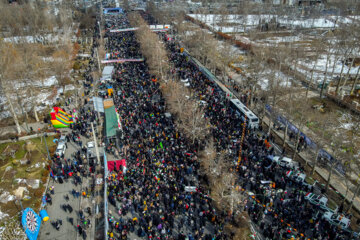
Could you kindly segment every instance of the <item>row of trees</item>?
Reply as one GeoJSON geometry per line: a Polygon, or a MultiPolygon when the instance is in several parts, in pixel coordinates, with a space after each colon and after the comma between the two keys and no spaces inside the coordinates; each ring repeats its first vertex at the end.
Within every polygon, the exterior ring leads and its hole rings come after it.
{"type": "Polygon", "coordinates": [[[36,121],[40,120],[36,109],[41,104],[37,100],[40,89],[47,84],[43,81],[51,75],[55,75],[59,86],[61,86],[64,92],[66,85],[70,83],[70,70],[72,67],[72,51],[73,45],[70,43],[62,45],[62,49],[52,49],[50,57],[47,52],[48,48],[37,44],[26,43],[16,44],[0,41],[0,49],[1,53],[0,66],[0,91],[4,94],[19,135],[21,132],[19,116],[20,111],[27,122],[30,118],[28,111],[30,110],[31,114],[36,121]]]}
{"type": "MultiPolygon", "coordinates": [[[[314,9],[305,15],[313,20],[306,23],[306,29],[296,28],[291,26],[291,22],[288,16],[292,16],[295,19],[300,19],[304,12],[290,6],[274,6],[271,4],[258,4],[242,2],[240,8],[235,11],[239,15],[229,15],[229,9],[226,4],[222,4],[216,9],[209,8],[207,3],[203,1],[203,7],[198,9],[196,13],[201,14],[203,22],[207,22],[210,27],[218,26],[223,27],[231,26],[235,25],[234,32],[237,32],[236,27],[238,27],[240,34],[247,26],[248,18],[261,23],[265,19],[275,19],[280,18],[289,20],[288,24],[281,24],[291,30],[295,37],[299,36],[301,39],[302,33],[307,34],[306,30],[312,28],[319,32],[318,37],[314,38],[311,37],[311,47],[310,52],[307,48],[308,44],[301,45],[294,43],[262,45],[253,43],[255,48],[261,47],[270,48],[277,48],[281,45],[289,49],[298,49],[297,53],[287,58],[288,61],[283,63],[283,67],[297,75],[298,78],[314,87],[319,86],[316,81],[317,73],[323,73],[320,84],[321,87],[320,92],[321,98],[325,93],[328,82],[331,82],[335,89],[331,92],[336,96],[342,95],[343,89],[350,88],[350,91],[346,90],[349,94],[354,94],[360,77],[359,73],[360,69],[354,74],[354,70],[358,63],[357,49],[359,48],[359,44],[357,40],[360,30],[356,20],[345,14],[348,9],[358,7],[359,5],[347,0],[344,6],[339,7],[338,15],[327,17],[323,15],[319,9],[314,9]],[[323,20],[329,23],[333,23],[333,28],[324,30],[318,29],[318,20],[323,20]],[[299,69],[305,60],[311,61],[311,66],[307,65],[305,68],[299,69]],[[256,17],[248,14],[262,14],[256,17]],[[213,20],[209,25],[209,18],[213,20]],[[325,64],[319,65],[322,60],[325,64]],[[209,14],[213,11],[216,15],[209,14]],[[302,73],[306,71],[306,76],[302,73]]],[[[154,4],[148,3],[148,10],[156,19],[159,23],[170,22],[174,22],[180,36],[185,32],[182,39],[185,44],[187,40],[193,42],[197,39],[206,39],[206,46],[199,48],[194,48],[194,54],[203,56],[202,49],[208,50],[212,45],[211,37],[203,36],[205,34],[192,33],[193,37],[188,38],[188,33],[195,30],[185,26],[183,19],[183,12],[175,12],[171,9],[167,9],[162,6],[162,9],[155,8],[154,4]]],[[[266,38],[266,34],[258,28],[250,28],[245,34],[251,40],[255,40],[259,37],[266,38]]],[[[218,31],[213,28],[214,32],[218,31]]]]}
{"type": "MultiPolygon", "coordinates": [[[[65,86],[71,82],[70,71],[73,66],[73,62],[76,46],[71,41],[73,34],[73,26],[69,17],[70,11],[66,5],[61,8],[56,16],[49,13],[47,7],[38,2],[10,5],[8,3],[0,2],[0,21],[1,33],[4,38],[0,39],[0,49],[1,53],[0,64],[0,92],[5,96],[7,104],[19,135],[21,133],[20,122],[22,117],[25,122],[29,122],[31,115],[35,121],[39,121],[39,115],[37,109],[42,103],[38,101],[38,95],[43,87],[47,86],[45,79],[51,76],[55,76],[57,80],[57,86],[61,86],[64,92],[65,86]]],[[[56,92],[51,95],[55,96],[56,92]]]]}
{"type": "MultiPolygon", "coordinates": [[[[175,116],[177,129],[186,135],[200,151],[198,155],[205,177],[208,181],[209,187],[211,191],[211,196],[219,210],[228,213],[235,213],[239,207],[243,206],[245,197],[235,183],[236,176],[231,165],[231,161],[226,153],[217,153],[214,141],[211,137],[211,130],[213,126],[210,123],[204,116],[204,111],[195,98],[192,91],[176,80],[176,76],[171,73],[171,68],[165,47],[156,34],[151,32],[144,20],[138,14],[134,13],[129,16],[131,25],[140,27],[136,34],[143,54],[149,67],[150,73],[156,76],[159,85],[171,113],[175,116]]],[[[241,230],[238,234],[244,234],[241,230]]]]}

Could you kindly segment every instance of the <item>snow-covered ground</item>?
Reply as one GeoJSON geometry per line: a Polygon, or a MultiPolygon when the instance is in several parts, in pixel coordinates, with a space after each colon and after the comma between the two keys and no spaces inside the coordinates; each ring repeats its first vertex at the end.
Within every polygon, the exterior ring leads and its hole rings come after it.
{"type": "Polygon", "coordinates": [[[48,42],[55,42],[59,41],[59,35],[49,34],[47,34],[43,36],[21,36],[7,37],[2,39],[6,42],[19,43],[24,42],[31,43],[48,42]]]}
{"type": "Polygon", "coordinates": [[[341,26],[341,24],[348,24],[353,23],[353,19],[359,16],[346,17],[336,16],[329,16],[318,18],[295,18],[288,16],[281,16],[269,14],[267,15],[231,15],[209,14],[189,14],[189,16],[201,21],[206,24],[214,30],[219,31],[226,33],[246,32],[248,30],[256,28],[262,22],[269,22],[273,19],[282,26],[286,27],[289,29],[301,29],[324,28],[336,28],[341,26]],[[221,26],[221,23],[225,23],[226,26],[221,26]]]}
{"type": "Polygon", "coordinates": [[[9,215],[0,211],[0,220],[9,216],[9,215]]]}
{"type": "MultiPolygon", "coordinates": [[[[311,42],[320,34],[319,29],[331,29],[335,27],[340,27],[344,24],[350,24],[360,17],[356,16],[342,17],[338,16],[328,16],[320,18],[309,19],[301,18],[294,18],[285,16],[269,15],[226,15],[204,14],[190,14],[188,15],[206,24],[215,31],[221,31],[225,33],[230,33],[239,32],[234,37],[239,41],[250,44],[253,46],[270,47],[286,43],[300,48],[309,55],[314,52],[311,42]],[[263,21],[268,22],[274,18],[281,26],[285,26],[289,29],[299,28],[302,29],[313,29],[317,32],[314,36],[308,33],[293,33],[287,30],[285,36],[273,34],[268,36],[260,34],[259,39],[253,40],[240,34],[247,29],[254,29],[263,21]],[[221,22],[231,25],[225,27],[220,25],[221,22]]],[[[326,53],[318,54],[318,59],[314,60],[307,57],[302,58],[298,63],[296,70],[303,74],[309,79],[313,74],[313,82],[322,83],[325,77],[327,57],[326,53]],[[314,66],[314,73],[311,72],[314,66]]],[[[345,77],[349,71],[350,76],[355,76],[360,66],[350,67],[346,65],[342,67],[344,59],[337,56],[332,48],[329,58],[326,77],[327,81],[331,81],[342,73],[345,77]]],[[[328,38],[329,43],[334,43],[335,38],[328,38]]],[[[263,85],[266,89],[267,81],[265,77],[263,85]]],[[[289,65],[295,70],[294,64],[289,65]]]]}
{"type": "MultiPolygon", "coordinates": [[[[342,70],[342,59],[340,59],[334,55],[330,55],[329,57],[328,64],[328,72],[332,72],[334,67],[334,74],[339,75],[342,71],[345,76],[349,70],[349,74],[354,75],[357,73],[359,66],[356,67],[354,66],[349,69],[349,68],[350,67],[345,64],[342,70]],[[335,68],[334,65],[334,61],[335,63],[335,68]]],[[[305,67],[309,69],[312,69],[315,63],[315,69],[313,70],[318,71],[325,72],[326,68],[327,58],[327,56],[323,54],[320,54],[318,60],[314,61],[308,60],[300,61],[300,64],[305,67]]]]}
{"type": "Polygon", "coordinates": [[[276,71],[274,73],[270,73],[270,71],[264,71],[259,78],[258,84],[262,90],[270,90],[270,85],[269,87],[270,80],[274,79],[274,87],[278,85],[282,87],[290,87],[291,85],[292,77],[288,76],[282,72],[276,71]]]}
{"type": "MultiPolygon", "coordinates": [[[[51,76],[41,81],[35,81],[33,84],[36,89],[36,95],[34,92],[34,100],[36,103],[36,110],[41,111],[45,109],[49,106],[55,105],[57,99],[63,91],[62,87],[58,86],[58,82],[55,76],[51,76]]],[[[19,95],[19,97],[23,103],[22,104],[25,110],[29,112],[31,111],[31,98],[29,93],[24,90],[22,90],[25,84],[19,84],[21,83],[15,85],[16,88],[19,89],[16,96],[15,94],[9,95],[13,100],[15,111],[21,115],[22,111],[19,105],[17,96],[19,95]]],[[[0,120],[5,119],[11,117],[11,113],[8,105],[6,97],[0,94],[0,120]]],[[[75,85],[65,85],[65,91],[75,90],[75,85]]]]}

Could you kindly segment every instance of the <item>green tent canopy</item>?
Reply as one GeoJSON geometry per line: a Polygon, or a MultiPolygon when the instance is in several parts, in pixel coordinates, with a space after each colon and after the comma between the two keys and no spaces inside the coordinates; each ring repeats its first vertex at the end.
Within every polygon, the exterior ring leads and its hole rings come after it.
{"type": "Polygon", "coordinates": [[[116,135],[116,130],[119,130],[117,116],[115,110],[115,106],[111,106],[111,107],[105,109],[105,123],[106,133],[106,137],[112,137],[116,135]]]}

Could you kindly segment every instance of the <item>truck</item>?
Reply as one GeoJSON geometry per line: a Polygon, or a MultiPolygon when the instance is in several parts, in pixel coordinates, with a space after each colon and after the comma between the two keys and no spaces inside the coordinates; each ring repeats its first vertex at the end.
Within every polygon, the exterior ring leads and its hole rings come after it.
{"type": "Polygon", "coordinates": [[[291,179],[298,183],[300,183],[305,186],[309,189],[310,189],[316,185],[317,181],[310,177],[309,177],[304,173],[300,171],[296,171],[291,170],[287,171],[286,176],[291,179]]]}
{"type": "Polygon", "coordinates": [[[299,165],[298,162],[293,161],[291,158],[278,156],[274,156],[272,160],[280,166],[285,168],[292,169],[296,170],[299,169],[299,165]]]}
{"type": "Polygon", "coordinates": [[[305,200],[309,201],[311,204],[321,207],[319,208],[325,211],[330,212],[332,212],[333,213],[337,211],[338,207],[335,202],[331,201],[325,196],[319,195],[309,192],[305,195],[305,200]]]}
{"type": "Polygon", "coordinates": [[[344,230],[345,230],[349,229],[350,223],[350,219],[345,216],[344,214],[340,214],[329,211],[328,211],[324,213],[322,218],[327,221],[331,224],[335,226],[337,226],[344,230]]]}

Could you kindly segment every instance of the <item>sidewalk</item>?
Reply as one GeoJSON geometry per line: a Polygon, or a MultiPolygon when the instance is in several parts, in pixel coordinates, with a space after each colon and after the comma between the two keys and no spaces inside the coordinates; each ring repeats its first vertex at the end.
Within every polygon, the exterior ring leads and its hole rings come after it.
{"type": "MultiPolygon", "coordinates": [[[[0,137],[6,136],[9,135],[16,135],[17,133],[16,126],[14,125],[10,126],[2,127],[0,129],[0,137]]],[[[39,128],[42,129],[47,126],[49,125],[43,122],[44,121],[40,121],[38,122],[32,123],[28,123],[29,131],[30,133],[30,127],[32,128],[35,133],[39,128]]],[[[27,132],[27,128],[25,123],[22,123],[20,126],[22,132],[27,132]]]]}

